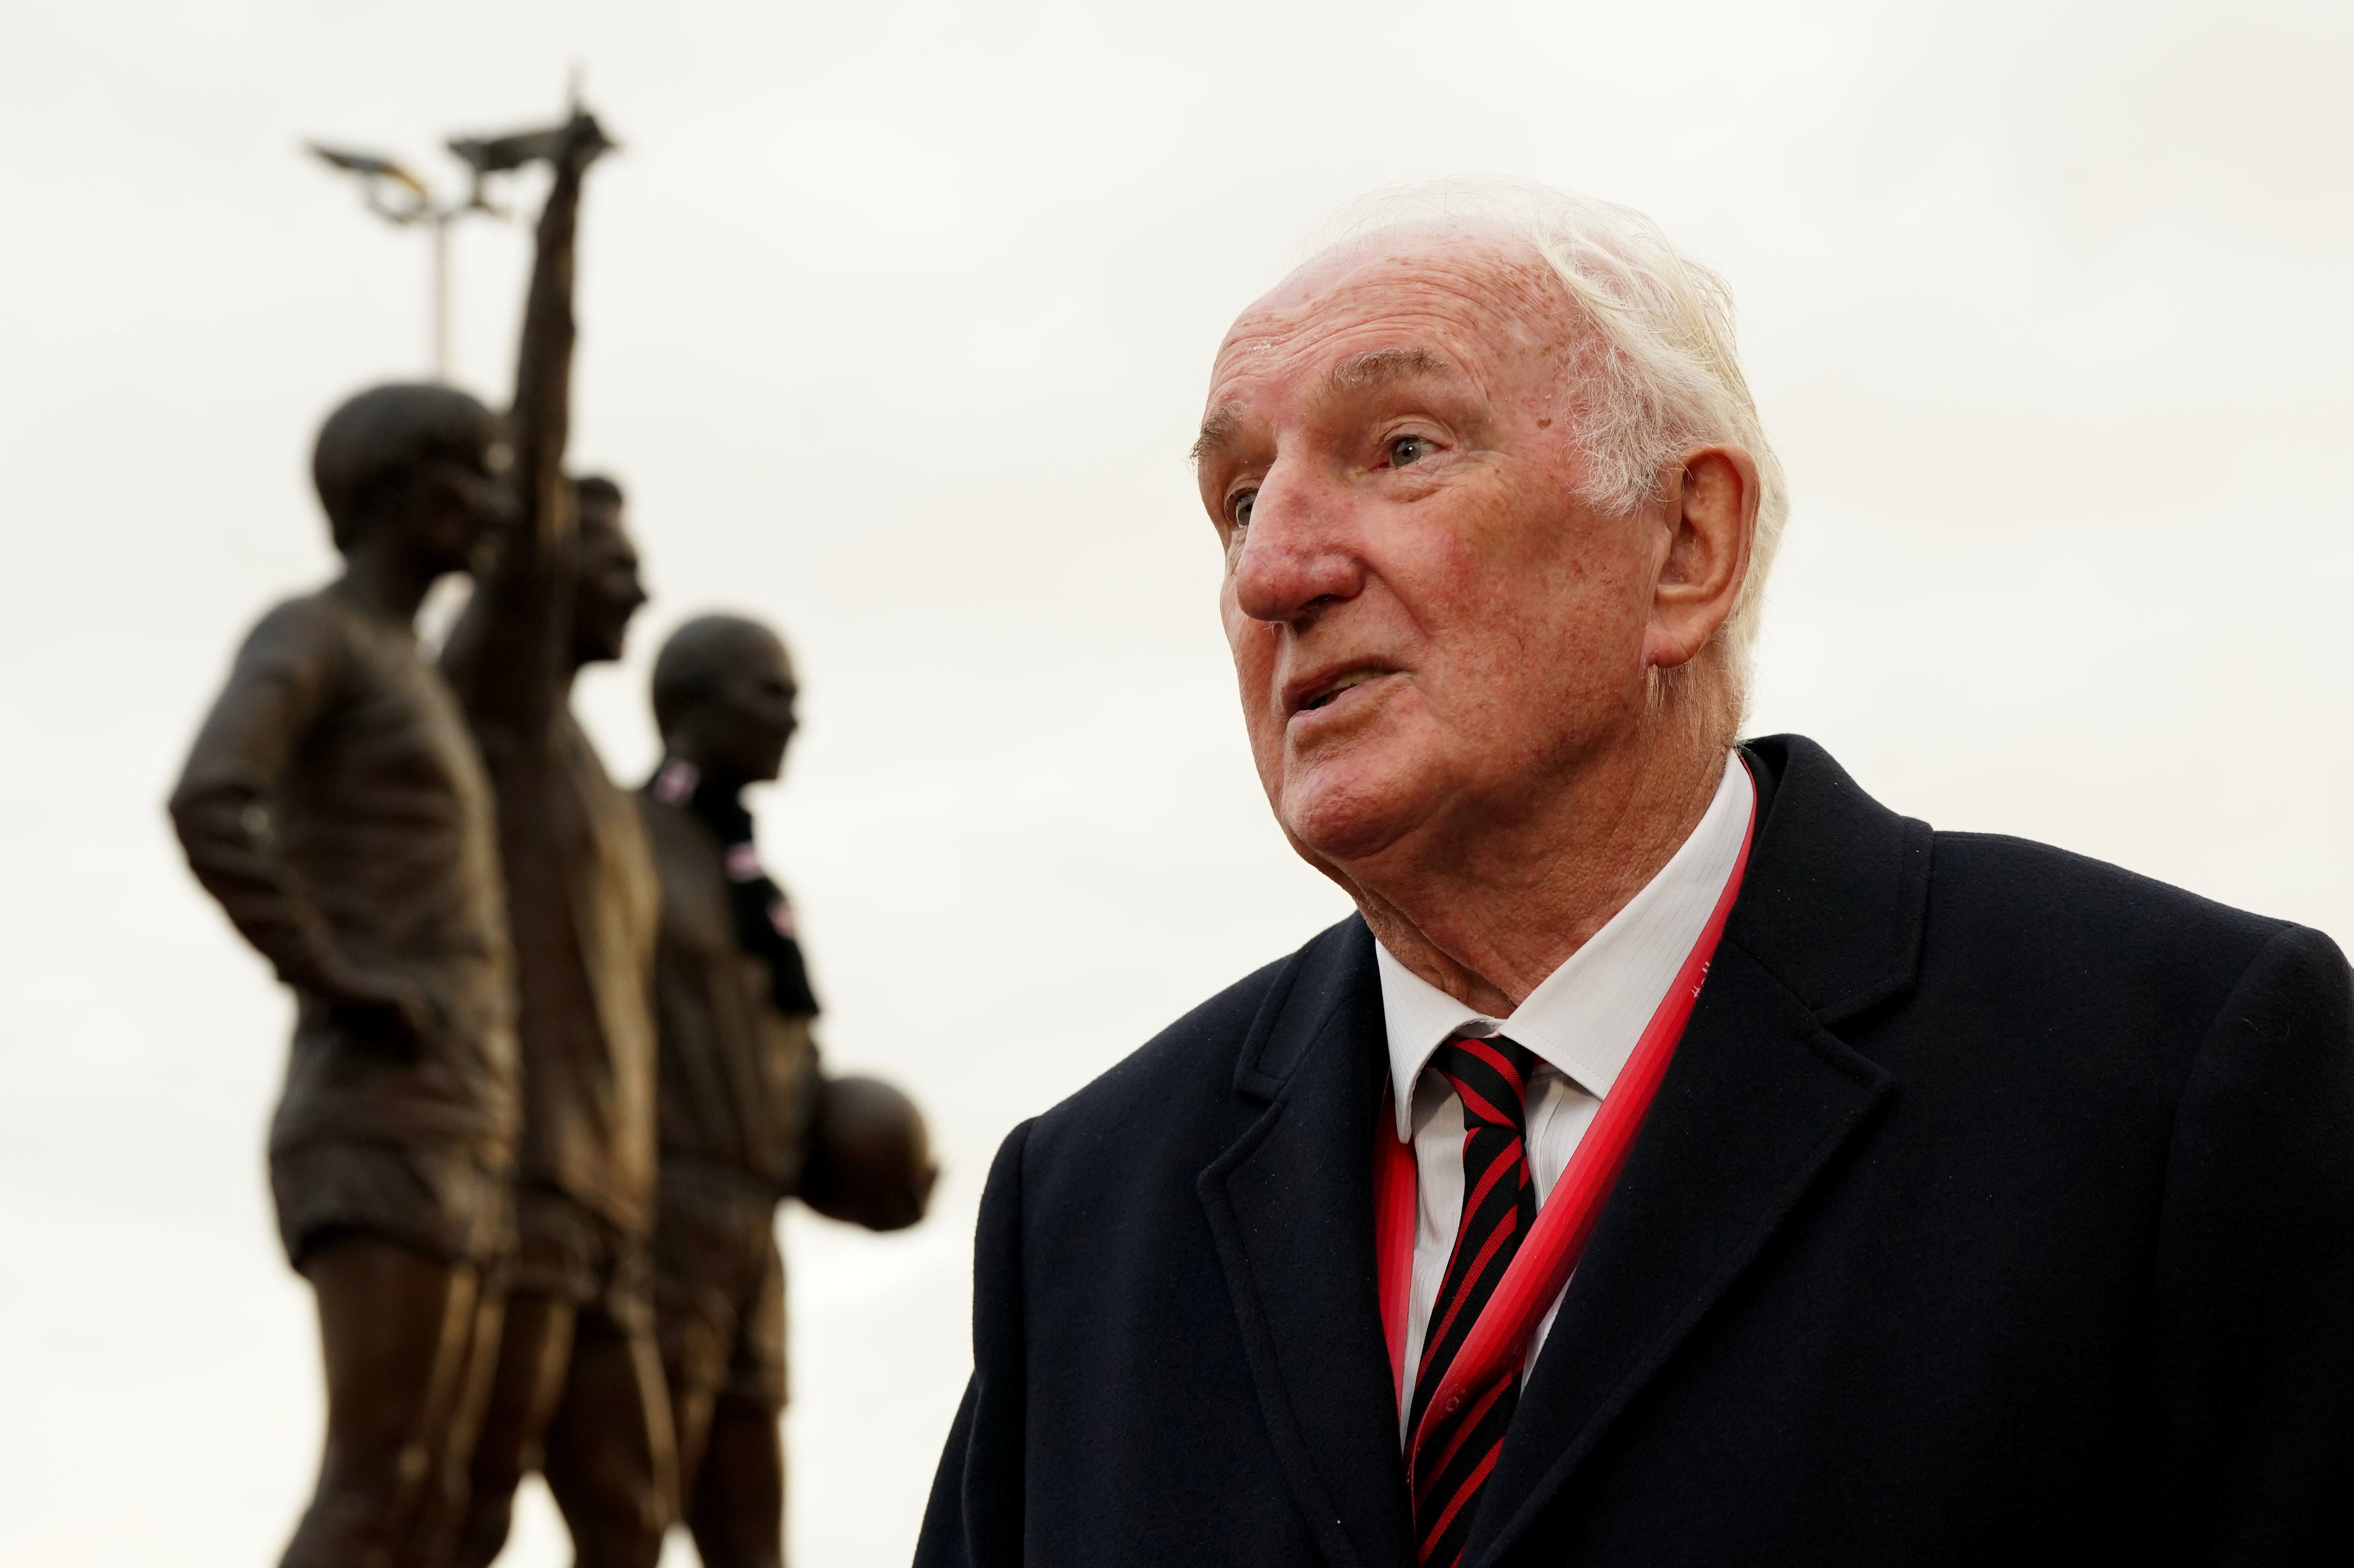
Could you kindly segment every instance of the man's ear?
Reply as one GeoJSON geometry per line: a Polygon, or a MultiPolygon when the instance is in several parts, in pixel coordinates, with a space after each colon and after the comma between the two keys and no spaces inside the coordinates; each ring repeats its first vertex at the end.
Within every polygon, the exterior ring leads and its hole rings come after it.
{"type": "Polygon", "coordinates": [[[1755,461],[1745,449],[1727,442],[1686,450],[1667,475],[1659,519],[1668,535],[1645,645],[1648,664],[1674,669],[1694,658],[1731,615],[1748,572],[1758,507],[1758,475],[1755,461]]]}

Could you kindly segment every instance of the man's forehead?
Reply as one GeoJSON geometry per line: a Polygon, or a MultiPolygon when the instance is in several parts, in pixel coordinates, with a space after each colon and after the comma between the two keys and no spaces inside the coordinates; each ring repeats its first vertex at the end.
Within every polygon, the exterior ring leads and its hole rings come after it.
{"type": "Polygon", "coordinates": [[[1458,376],[1485,380],[1501,362],[1565,342],[1573,318],[1565,292],[1540,256],[1490,237],[1457,237],[1369,254],[1313,260],[1239,316],[1220,349],[1212,375],[1211,402],[1194,450],[1197,458],[1234,443],[1250,410],[1251,394],[1278,385],[1285,395],[1327,396],[1366,391],[1415,379],[1458,376]]]}
{"type": "Polygon", "coordinates": [[[1434,375],[1457,366],[1448,361],[1512,353],[1564,337],[1573,316],[1565,291],[1539,256],[1490,237],[1464,237],[1337,260],[1320,257],[1299,270],[1237,317],[1217,353],[1213,383],[1276,367],[1318,370],[1334,387],[1377,381],[1405,372],[1434,375]]]}
{"type": "Polygon", "coordinates": [[[1377,236],[1327,251],[1302,264],[1239,314],[1226,337],[1229,345],[1294,332],[1320,319],[1336,316],[1376,317],[1384,314],[1525,315],[1535,310],[1551,316],[1555,302],[1566,303],[1557,280],[1532,247],[1505,236],[1474,233],[1437,236],[1411,230],[1386,243],[1377,236]]]}

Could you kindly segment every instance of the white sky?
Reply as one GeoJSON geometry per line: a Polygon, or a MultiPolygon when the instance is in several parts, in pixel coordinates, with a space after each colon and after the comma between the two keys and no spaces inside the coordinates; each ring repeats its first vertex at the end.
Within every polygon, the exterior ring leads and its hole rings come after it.
{"type": "MultiPolygon", "coordinates": [[[[773,618],[801,659],[807,725],[763,830],[810,931],[832,1061],[895,1075],[930,1107],[949,1171],[935,1220],[890,1240],[792,1218],[794,1544],[805,1563],[903,1563],[963,1374],[970,1213],[994,1142],[1201,998],[1339,916],[1339,895],[1288,857],[1252,782],[1212,605],[1218,561],[1182,461],[1216,336],[1328,209],[1371,185],[1450,174],[1510,172],[1644,207],[1734,281],[1750,375],[1797,499],[1769,608],[1755,726],[1818,736],[1887,803],[1936,823],[2044,837],[2234,902],[2354,935],[2344,593],[2354,555],[2344,476],[2354,243],[2354,9],[2330,5],[1197,4],[1158,6],[83,4],[12,7],[0,27],[0,400],[15,592],[0,626],[5,898],[0,911],[0,1355],[6,1357],[0,1560],[42,1568],[271,1561],[308,1487],[318,1415],[308,1298],[276,1255],[260,1156],[289,1008],[181,867],[160,803],[236,638],[263,606],[330,569],[303,467],[315,421],[342,393],[424,364],[426,253],[297,150],[303,136],[384,145],[448,178],[437,137],[550,118],[573,61],[626,152],[595,172],[585,214],[577,457],[624,479],[656,596],[623,670],[591,675],[581,696],[615,772],[633,781],[653,760],[643,673],[667,626],[714,605],[773,618]]],[[[502,401],[526,258],[521,229],[480,222],[459,236],[460,378],[502,401]]],[[[535,1497],[507,1562],[563,1563],[561,1531],[535,1497]]]]}

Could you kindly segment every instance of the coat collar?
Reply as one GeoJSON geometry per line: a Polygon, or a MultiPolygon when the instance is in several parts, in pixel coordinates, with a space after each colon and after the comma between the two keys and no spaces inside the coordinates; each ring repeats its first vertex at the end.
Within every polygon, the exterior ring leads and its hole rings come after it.
{"type": "Polygon", "coordinates": [[[1825,750],[1802,736],[1784,735],[1749,742],[1743,747],[1761,781],[1760,830],[1740,897],[1728,923],[1725,940],[1744,948],[1825,1026],[1837,1025],[1896,998],[1912,987],[1917,971],[1927,898],[1932,836],[1928,824],[1892,812],[1867,795],[1825,750]]]}
{"type": "MultiPolygon", "coordinates": [[[[1839,1041],[1829,1027],[1902,996],[1914,982],[1927,891],[1930,830],[1881,808],[1813,742],[1786,735],[1745,747],[1760,782],[1759,825],[1744,881],[1707,985],[1539,1358],[1476,1525],[1466,1563],[1492,1563],[1511,1548],[1807,1193],[1891,1086],[1890,1075],[1839,1041]]],[[[1295,1498],[1336,1568],[1413,1562],[1392,1390],[1374,1290],[1371,1175],[1385,1043],[1371,935],[1353,916],[1315,938],[1278,971],[1238,1054],[1236,1092],[1268,1104],[1260,1119],[1201,1175],[1199,1185],[1244,1332],[1263,1411],[1295,1498]]]]}

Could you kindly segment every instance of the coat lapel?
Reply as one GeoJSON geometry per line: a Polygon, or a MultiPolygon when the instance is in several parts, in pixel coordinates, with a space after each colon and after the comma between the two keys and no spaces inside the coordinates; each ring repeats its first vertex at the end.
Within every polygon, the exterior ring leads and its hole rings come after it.
{"type": "Polygon", "coordinates": [[[1396,1404],[1376,1301],[1372,1187],[1373,1134],[1386,1059],[1371,935],[1352,918],[1305,948],[1274,985],[1246,1043],[1235,1079],[1238,1092],[1272,1102],[1257,1122],[1200,1176],[1197,1187],[1217,1244],[1267,1425],[1295,1499],[1334,1568],[1393,1568],[1414,1561],[1396,1431],[1396,1404]]]}
{"type": "Polygon", "coordinates": [[[1521,1401],[1465,1561],[1491,1563],[1528,1524],[1797,1205],[1817,1174],[1859,1128],[1890,1081],[1886,1074],[1832,1038],[1743,951],[1723,950],[1621,1177],[1598,1223],[1521,1401]]]}
{"type": "Polygon", "coordinates": [[[1912,981],[1927,885],[1929,831],[1872,803],[1818,747],[1793,737],[1758,743],[1752,755],[1774,789],[1736,906],[1702,996],[1617,1185],[1607,1202],[1525,1389],[1465,1556],[1469,1564],[1497,1563],[1784,1223],[1893,1085],[1890,1074],[1841,1043],[1826,1026],[1901,993],[1912,981]]]}

